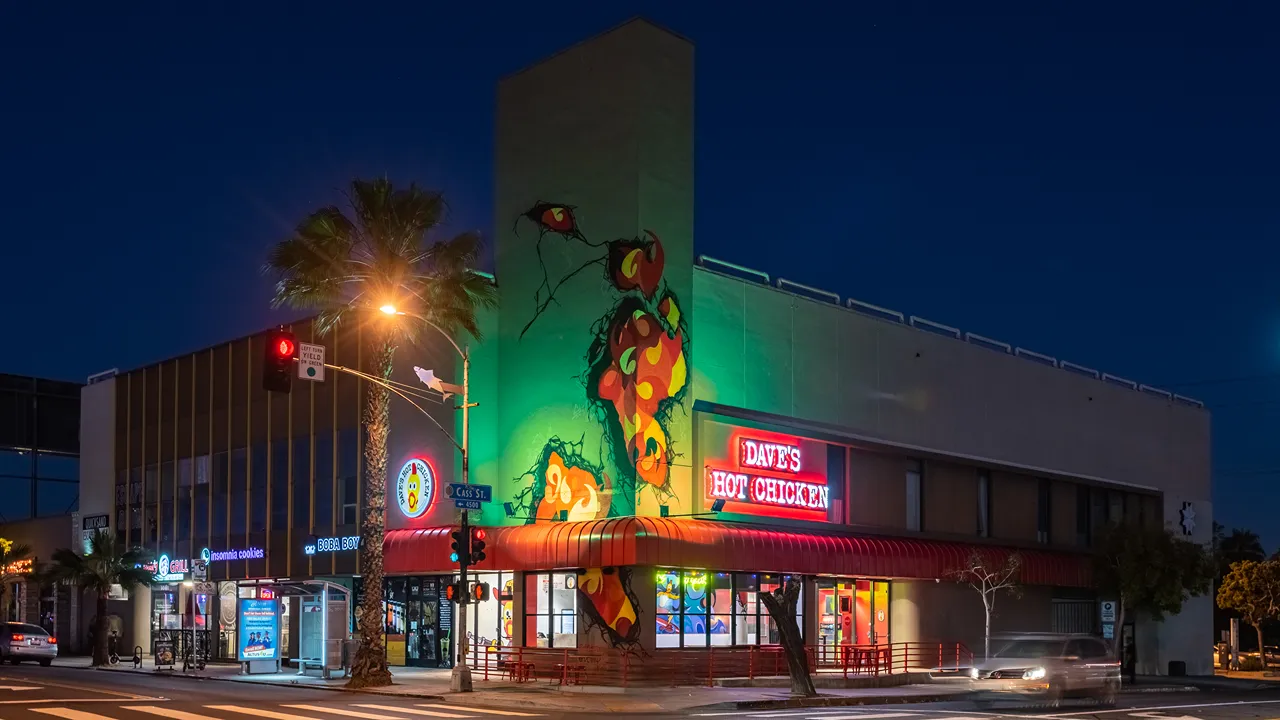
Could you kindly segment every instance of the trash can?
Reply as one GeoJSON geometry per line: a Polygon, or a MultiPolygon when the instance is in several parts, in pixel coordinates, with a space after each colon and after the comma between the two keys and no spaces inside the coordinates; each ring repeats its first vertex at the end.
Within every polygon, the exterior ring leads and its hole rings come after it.
{"type": "Polygon", "coordinates": [[[1168,675],[1172,677],[1182,677],[1186,676],[1186,662],[1184,661],[1175,660],[1168,663],[1168,675]]]}

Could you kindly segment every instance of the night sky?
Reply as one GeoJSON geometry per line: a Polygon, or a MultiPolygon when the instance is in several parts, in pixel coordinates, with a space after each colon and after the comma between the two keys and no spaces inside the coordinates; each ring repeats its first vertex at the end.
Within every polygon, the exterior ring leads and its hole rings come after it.
{"type": "Polygon", "coordinates": [[[1280,5],[1175,2],[1075,3],[859,2],[838,10],[796,3],[736,16],[722,13],[723,3],[541,4],[388,2],[342,3],[108,3],[7,3],[0,11],[0,234],[4,260],[0,299],[8,323],[0,371],[75,379],[112,367],[129,368],[261,329],[279,318],[268,309],[269,282],[258,273],[268,247],[308,210],[333,201],[352,176],[385,175],[442,189],[453,207],[451,228],[492,230],[492,116],[497,79],[640,13],[697,43],[697,247],[704,253],[1205,400],[1214,411],[1215,499],[1219,520],[1261,531],[1270,550],[1280,542],[1272,519],[1280,481],[1280,300],[1277,296],[1280,96],[1274,90],[1280,5]]]}

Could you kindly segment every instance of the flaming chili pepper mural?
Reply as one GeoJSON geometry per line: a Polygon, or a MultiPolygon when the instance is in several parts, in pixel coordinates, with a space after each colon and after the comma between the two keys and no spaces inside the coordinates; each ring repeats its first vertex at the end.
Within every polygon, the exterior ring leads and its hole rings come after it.
{"type": "Polygon", "coordinates": [[[638,616],[639,603],[631,588],[631,568],[624,567],[609,571],[598,568],[588,569],[578,582],[578,593],[588,626],[599,630],[612,647],[625,647],[638,649],[641,629],[638,616]]]}
{"type": "Polygon", "coordinates": [[[522,215],[538,228],[538,255],[544,278],[535,293],[535,312],[521,333],[522,337],[554,303],[556,291],[586,268],[599,264],[604,268],[604,278],[621,296],[590,328],[583,381],[587,404],[602,427],[602,440],[617,474],[613,481],[604,473],[605,462],[589,463],[582,455],[581,441],[570,447],[555,437],[546,444],[537,463],[521,478],[528,484],[507,512],[514,516],[518,505],[530,522],[588,519],[634,512],[636,491],[646,487],[665,499],[674,495],[669,483],[671,464],[677,454],[672,447],[668,424],[672,412],[681,405],[687,388],[689,332],[676,295],[664,285],[665,254],[660,236],[646,229],[642,236],[599,243],[588,239],[581,227],[573,205],[540,202],[522,215]],[[542,254],[542,240],[552,234],[596,251],[552,284],[542,254]]]}
{"type": "Polygon", "coordinates": [[[528,513],[525,523],[548,522],[559,520],[578,521],[602,518],[608,516],[611,503],[612,489],[607,474],[599,467],[586,460],[582,455],[582,442],[566,442],[554,436],[547,442],[539,459],[520,479],[528,483],[517,497],[513,507],[518,506],[528,513]]]}

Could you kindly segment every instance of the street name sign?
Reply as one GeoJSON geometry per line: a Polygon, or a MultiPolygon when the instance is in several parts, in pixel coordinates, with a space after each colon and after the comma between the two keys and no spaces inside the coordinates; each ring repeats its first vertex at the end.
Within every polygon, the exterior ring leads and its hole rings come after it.
{"type": "MultiPolygon", "coordinates": [[[[460,501],[465,500],[479,502],[492,502],[492,487],[487,485],[476,485],[472,484],[450,483],[446,489],[446,495],[456,501],[460,501]]],[[[478,506],[470,509],[479,509],[478,506]]]]}

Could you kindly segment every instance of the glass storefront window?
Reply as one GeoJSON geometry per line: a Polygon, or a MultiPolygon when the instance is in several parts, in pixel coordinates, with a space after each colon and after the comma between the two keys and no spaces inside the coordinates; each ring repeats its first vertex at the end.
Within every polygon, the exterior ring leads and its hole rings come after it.
{"type": "Polygon", "coordinates": [[[543,573],[526,575],[525,601],[526,629],[525,647],[576,647],[577,629],[577,573],[543,573]]]}
{"type": "MultiPolygon", "coordinates": [[[[658,569],[656,579],[656,647],[663,648],[769,644],[779,644],[780,636],[763,603],[759,602],[759,593],[772,591],[789,577],[749,574],[711,573],[700,570],[658,569]]],[[[803,593],[797,604],[797,622],[803,632],[803,593]]]]}

